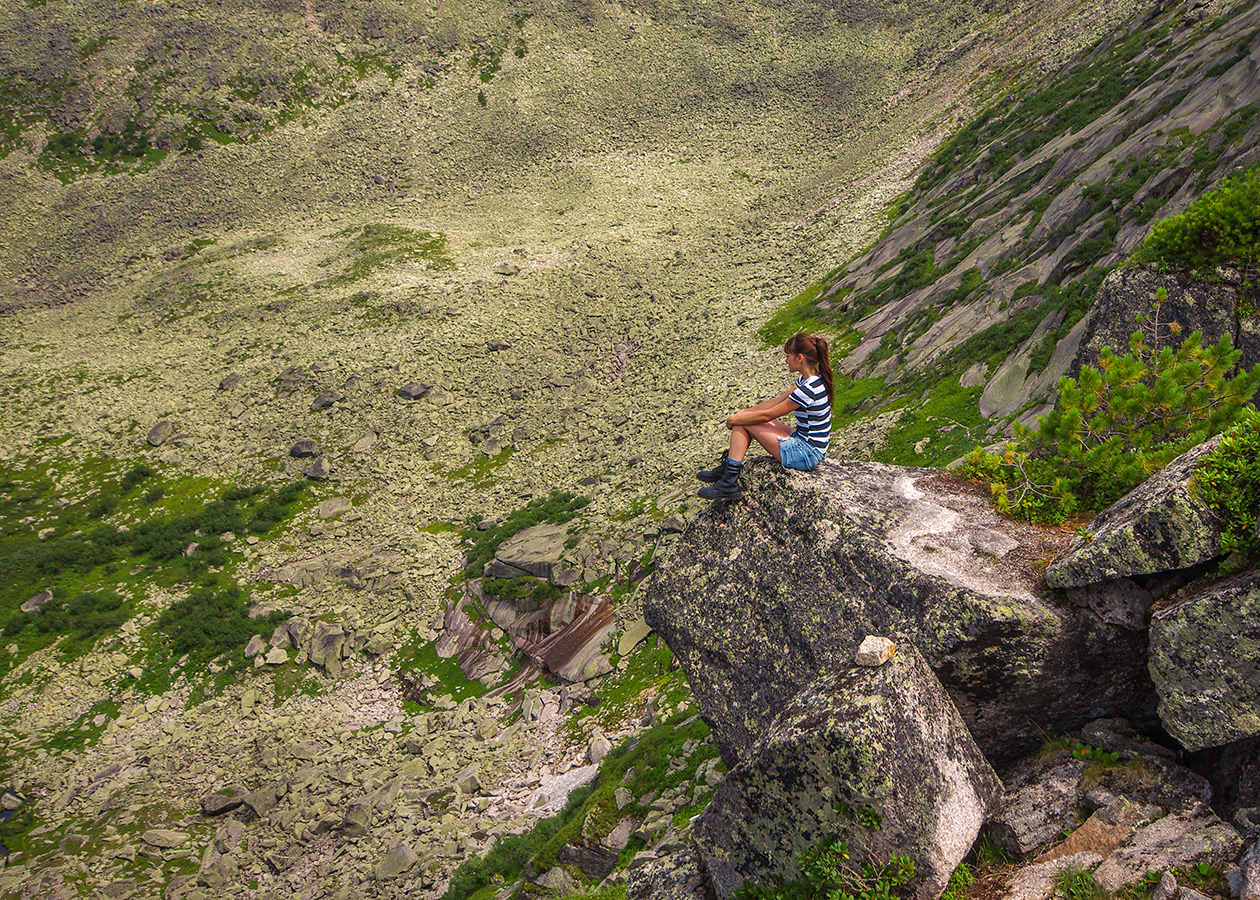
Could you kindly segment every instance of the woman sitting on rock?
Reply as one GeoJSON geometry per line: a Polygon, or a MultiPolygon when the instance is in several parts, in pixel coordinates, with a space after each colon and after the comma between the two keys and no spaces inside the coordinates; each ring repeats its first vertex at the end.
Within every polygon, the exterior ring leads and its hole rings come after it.
{"type": "Polygon", "coordinates": [[[698,472],[696,477],[711,484],[699,490],[700,496],[710,499],[738,497],[742,491],[738,483],[746,451],[753,439],[758,442],[785,468],[812,472],[823,460],[829,442],[833,380],[826,339],[805,333],[798,333],[784,344],[787,370],[798,375],[795,386],[780,395],[733,414],[726,419],[726,425],[731,431],[729,449],[716,468],[698,472]],[[796,426],[794,430],[777,420],[789,413],[795,414],[796,426]]]}

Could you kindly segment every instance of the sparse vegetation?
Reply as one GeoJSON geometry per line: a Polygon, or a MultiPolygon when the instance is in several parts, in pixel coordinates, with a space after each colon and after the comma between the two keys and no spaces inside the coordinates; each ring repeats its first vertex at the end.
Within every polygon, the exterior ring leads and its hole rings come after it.
{"type": "Polygon", "coordinates": [[[964,472],[990,483],[999,507],[1034,521],[1059,522],[1076,513],[1102,510],[1188,448],[1225,429],[1240,413],[1260,383],[1260,366],[1230,378],[1240,355],[1225,334],[1216,345],[1203,346],[1201,332],[1190,335],[1175,349],[1166,343],[1180,328],[1158,321],[1158,300],[1153,314],[1141,320],[1130,341],[1130,352],[1121,357],[1104,347],[1097,367],[1083,366],[1079,379],[1063,378],[1058,384],[1059,403],[1033,430],[1016,428],[1016,438],[1001,455],[976,450],[968,459],[964,472]]]}
{"type": "Polygon", "coordinates": [[[548,495],[534,499],[524,506],[512,512],[500,523],[479,529],[476,522],[470,522],[464,533],[467,543],[465,577],[480,577],[485,564],[489,562],[498,546],[526,528],[542,523],[564,524],[571,520],[590,503],[590,498],[563,491],[553,491],[548,495]]]}
{"type": "MultiPolygon", "coordinates": [[[[158,477],[153,467],[138,463],[115,480],[102,480],[96,496],[61,506],[50,505],[51,481],[13,470],[4,481],[0,509],[0,568],[8,574],[0,588],[0,630],[19,647],[18,657],[0,654],[6,665],[66,634],[61,653],[73,656],[90,648],[100,635],[113,631],[134,614],[136,601],[144,595],[139,573],[168,586],[208,579],[236,558],[224,535],[268,534],[292,514],[306,487],[297,482],[270,493],[263,488],[229,488],[208,503],[188,494],[185,486],[165,482],[179,491],[163,512],[152,509],[162,496],[158,487],[139,497],[140,486],[158,477]],[[19,605],[48,588],[54,596],[36,611],[22,612],[19,605]],[[19,522],[34,513],[47,523],[42,536],[19,522]]],[[[201,648],[219,654],[229,648],[217,637],[201,648]]],[[[188,622],[189,633],[211,638],[211,631],[188,622]]]]}
{"type": "Polygon", "coordinates": [[[1239,568],[1260,554],[1260,538],[1257,534],[1260,515],[1260,414],[1253,408],[1245,408],[1241,412],[1236,423],[1223,433],[1220,444],[1201,464],[1195,474],[1195,486],[1202,499],[1221,516],[1223,527],[1221,541],[1224,552],[1239,555],[1234,568],[1239,568]]]}

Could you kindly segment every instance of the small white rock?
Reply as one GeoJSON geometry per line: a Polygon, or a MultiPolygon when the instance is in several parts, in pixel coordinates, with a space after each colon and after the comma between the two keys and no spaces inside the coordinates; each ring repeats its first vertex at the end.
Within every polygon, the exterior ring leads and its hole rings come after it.
{"type": "Polygon", "coordinates": [[[896,648],[896,644],[887,638],[872,636],[866,636],[855,655],[854,660],[857,665],[869,667],[877,667],[882,665],[892,657],[896,648]]]}

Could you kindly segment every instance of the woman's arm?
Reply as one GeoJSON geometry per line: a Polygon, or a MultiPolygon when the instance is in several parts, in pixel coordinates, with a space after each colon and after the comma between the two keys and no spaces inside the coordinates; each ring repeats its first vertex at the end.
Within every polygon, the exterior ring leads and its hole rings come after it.
{"type": "Polygon", "coordinates": [[[789,390],[783,394],[731,415],[726,420],[727,427],[731,428],[742,425],[754,425],[772,421],[795,411],[798,405],[789,397],[793,391],[789,390]]]}
{"type": "Polygon", "coordinates": [[[795,388],[792,388],[775,397],[769,398],[753,406],[741,412],[768,410],[778,406],[788,399],[795,388]]]}

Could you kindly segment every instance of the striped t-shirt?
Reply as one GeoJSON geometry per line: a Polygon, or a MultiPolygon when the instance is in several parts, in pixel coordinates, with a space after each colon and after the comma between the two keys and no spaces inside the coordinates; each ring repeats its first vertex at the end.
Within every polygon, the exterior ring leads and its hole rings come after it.
{"type": "Polygon", "coordinates": [[[794,413],[797,423],[794,434],[812,445],[825,451],[828,446],[831,427],[831,407],[823,380],[818,375],[807,377],[802,376],[798,377],[796,387],[790,395],[790,399],[798,405],[794,413]]]}

